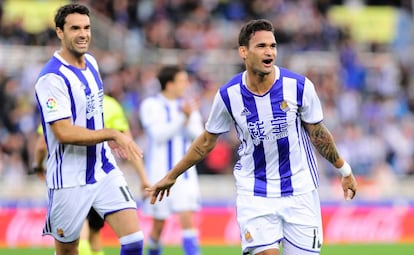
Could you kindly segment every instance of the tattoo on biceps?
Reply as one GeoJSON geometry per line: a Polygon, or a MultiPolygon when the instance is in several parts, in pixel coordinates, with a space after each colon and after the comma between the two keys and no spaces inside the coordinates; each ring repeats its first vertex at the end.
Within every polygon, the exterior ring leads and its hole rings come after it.
{"type": "Polygon", "coordinates": [[[332,136],[329,132],[323,125],[319,124],[314,127],[309,135],[312,142],[312,143],[319,153],[330,162],[334,163],[338,160],[339,156],[338,152],[334,143],[332,136]]]}

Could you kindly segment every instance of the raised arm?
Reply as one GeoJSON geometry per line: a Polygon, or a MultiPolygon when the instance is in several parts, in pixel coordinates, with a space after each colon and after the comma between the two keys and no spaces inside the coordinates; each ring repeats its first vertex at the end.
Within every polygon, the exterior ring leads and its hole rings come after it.
{"type": "Polygon", "coordinates": [[[309,135],[311,141],[313,145],[320,154],[322,156],[338,169],[338,170],[342,175],[342,188],[344,192],[344,198],[348,200],[352,199],[356,195],[357,185],[355,178],[352,173],[351,167],[349,165],[339,154],[336,147],[333,137],[329,131],[322,122],[315,124],[303,123],[304,126],[309,135]]]}

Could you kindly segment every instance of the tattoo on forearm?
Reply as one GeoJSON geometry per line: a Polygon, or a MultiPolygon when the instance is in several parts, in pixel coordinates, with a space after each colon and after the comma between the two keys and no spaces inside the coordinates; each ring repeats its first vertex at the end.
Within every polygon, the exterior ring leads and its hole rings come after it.
{"type": "Polygon", "coordinates": [[[194,149],[194,150],[200,157],[204,157],[205,154],[204,149],[203,151],[200,147],[196,146],[194,149]]]}
{"type": "Polygon", "coordinates": [[[330,162],[333,164],[339,159],[339,155],[335,145],[334,142],[333,138],[329,131],[321,124],[319,124],[314,127],[309,135],[312,142],[312,143],[320,154],[330,162]]]}

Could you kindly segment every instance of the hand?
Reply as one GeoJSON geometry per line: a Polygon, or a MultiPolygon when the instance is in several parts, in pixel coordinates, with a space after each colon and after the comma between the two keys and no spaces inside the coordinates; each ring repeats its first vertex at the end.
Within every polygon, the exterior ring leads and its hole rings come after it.
{"type": "Polygon", "coordinates": [[[108,141],[108,144],[112,151],[114,155],[118,158],[126,159],[127,157],[126,153],[120,146],[120,145],[116,143],[117,142],[110,140],[112,141],[108,141]]]}
{"type": "Polygon", "coordinates": [[[348,176],[344,177],[342,177],[342,187],[344,194],[344,199],[348,201],[349,200],[353,199],[355,197],[357,189],[357,183],[355,178],[353,174],[352,173],[348,176]]]}
{"type": "Polygon", "coordinates": [[[153,204],[157,201],[158,195],[159,197],[158,201],[161,201],[163,198],[166,191],[166,196],[169,196],[170,191],[171,187],[175,184],[176,179],[172,178],[170,178],[167,174],[166,176],[151,187],[146,189],[146,190],[149,194],[150,197],[151,195],[151,199],[150,203],[153,204]]]}
{"type": "Polygon", "coordinates": [[[109,146],[114,150],[115,149],[114,153],[119,153],[116,155],[128,160],[132,160],[134,158],[141,158],[143,157],[143,153],[141,149],[139,148],[131,137],[120,132],[118,132],[116,137],[115,140],[109,141],[108,142],[109,146]]]}
{"type": "Polygon", "coordinates": [[[148,192],[148,190],[151,186],[149,182],[147,181],[141,181],[141,189],[142,197],[144,200],[150,196],[150,192],[148,192]]]}
{"type": "Polygon", "coordinates": [[[192,99],[194,100],[187,100],[182,102],[181,109],[183,113],[187,116],[187,119],[191,114],[192,112],[200,108],[200,104],[199,100],[192,99]]]}

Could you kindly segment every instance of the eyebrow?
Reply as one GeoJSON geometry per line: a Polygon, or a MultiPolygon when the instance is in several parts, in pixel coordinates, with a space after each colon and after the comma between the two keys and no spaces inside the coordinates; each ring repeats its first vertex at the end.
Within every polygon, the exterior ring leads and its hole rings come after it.
{"type": "MultiPolygon", "coordinates": [[[[73,25],[69,27],[72,28],[77,29],[82,28],[82,27],[81,25],[73,25]]],[[[90,28],[90,24],[84,26],[83,27],[84,28],[90,28]]]]}

